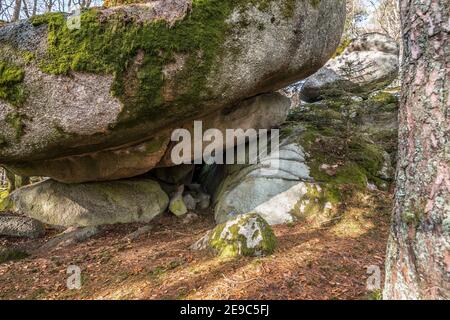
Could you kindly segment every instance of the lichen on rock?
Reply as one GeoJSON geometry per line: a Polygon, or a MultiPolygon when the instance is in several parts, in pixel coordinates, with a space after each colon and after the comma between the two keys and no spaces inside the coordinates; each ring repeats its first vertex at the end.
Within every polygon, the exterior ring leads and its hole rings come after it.
{"type": "Polygon", "coordinates": [[[147,179],[135,179],[131,180],[121,180],[110,182],[104,182],[81,184],[63,184],[52,180],[48,180],[18,189],[9,196],[13,211],[20,213],[50,225],[70,227],[78,227],[95,226],[109,224],[140,222],[148,222],[166,210],[169,203],[168,197],[157,182],[147,179]]]}
{"type": "Polygon", "coordinates": [[[222,258],[228,258],[240,256],[258,256],[269,255],[273,253],[276,247],[276,238],[270,226],[265,220],[255,213],[247,213],[249,214],[240,215],[235,218],[217,226],[192,246],[194,250],[212,249],[222,258]]]}
{"type": "MultiPolygon", "coordinates": [[[[170,131],[187,125],[187,119],[203,120],[213,114],[247,106],[242,102],[279,89],[291,82],[304,78],[322,66],[333,52],[338,43],[344,20],[345,1],[322,0],[318,6],[313,6],[310,1],[274,0],[169,0],[105,8],[94,8],[82,11],[80,29],[68,29],[66,14],[48,14],[8,24],[0,29],[0,61],[10,54],[25,72],[22,84],[27,98],[20,110],[24,130],[20,131],[20,144],[15,131],[6,121],[6,114],[14,111],[11,103],[0,100],[0,133],[6,141],[0,145],[0,162],[6,165],[23,168],[37,175],[48,176],[37,168],[36,163],[63,159],[76,162],[77,157],[90,160],[93,153],[114,151],[135,146],[155,137],[164,130],[170,131]],[[288,16],[283,8],[288,8],[288,16]]],[[[127,171],[123,178],[142,173],[127,171]]],[[[95,177],[91,180],[112,179],[116,177],[95,177]]],[[[147,169],[154,168],[153,162],[147,169]]]]}

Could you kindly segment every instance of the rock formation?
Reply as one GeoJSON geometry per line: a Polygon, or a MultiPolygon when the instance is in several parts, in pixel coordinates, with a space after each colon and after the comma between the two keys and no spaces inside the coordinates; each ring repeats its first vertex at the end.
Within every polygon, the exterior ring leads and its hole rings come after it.
{"type": "Polygon", "coordinates": [[[266,221],[257,214],[253,213],[241,215],[219,225],[215,229],[211,230],[193,245],[191,249],[198,250],[202,250],[209,249],[215,251],[217,255],[223,258],[229,258],[239,256],[260,256],[272,254],[276,246],[276,238],[271,228],[266,221]]]}

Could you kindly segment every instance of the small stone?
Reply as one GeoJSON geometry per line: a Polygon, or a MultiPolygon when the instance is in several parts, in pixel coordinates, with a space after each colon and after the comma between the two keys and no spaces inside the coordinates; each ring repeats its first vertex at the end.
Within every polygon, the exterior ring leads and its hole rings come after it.
{"type": "Polygon", "coordinates": [[[367,189],[371,191],[377,191],[378,189],[376,185],[372,183],[368,183],[367,185],[367,189]]]}

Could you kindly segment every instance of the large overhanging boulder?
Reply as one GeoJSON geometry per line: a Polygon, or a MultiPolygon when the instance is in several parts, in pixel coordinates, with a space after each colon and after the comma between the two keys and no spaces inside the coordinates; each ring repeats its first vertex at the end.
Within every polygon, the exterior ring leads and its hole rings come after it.
{"type": "Polygon", "coordinates": [[[374,90],[384,88],[397,78],[399,65],[399,47],[395,40],[386,35],[378,33],[371,33],[362,35],[351,42],[341,55],[331,60],[315,74],[307,79],[300,91],[300,98],[305,101],[310,102],[316,101],[327,97],[338,96],[350,94],[359,94],[366,95],[374,90]]]}
{"type": "Polygon", "coordinates": [[[109,180],[137,175],[157,166],[166,153],[170,135],[173,129],[219,113],[224,109],[249,104],[242,101],[283,87],[297,80],[307,77],[323,66],[336,49],[342,32],[345,15],[345,0],[166,0],[104,9],[92,9],[82,13],[80,24],[62,14],[50,14],[0,27],[0,162],[18,174],[51,176],[63,182],[75,182],[109,180]],[[74,165],[61,166],[61,158],[74,165]],[[102,170],[107,158],[112,166],[102,170]],[[78,178],[76,172],[89,172],[78,178]]]}

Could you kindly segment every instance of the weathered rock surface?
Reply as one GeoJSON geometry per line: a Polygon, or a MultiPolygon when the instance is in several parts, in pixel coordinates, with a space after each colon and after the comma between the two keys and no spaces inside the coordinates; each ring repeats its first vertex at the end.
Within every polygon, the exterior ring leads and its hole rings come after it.
{"type": "Polygon", "coordinates": [[[247,213],[239,216],[218,226],[209,232],[192,246],[192,249],[196,250],[213,249],[221,258],[227,258],[239,256],[260,256],[272,254],[276,246],[276,238],[271,228],[265,220],[255,213],[247,213]]]}
{"type": "Polygon", "coordinates": [[[321,225],[335,218],[339,205],[343,198],[340,188],[347,187],[353,190],[379,189],[386,190],[393,179],[397,137],[396,117],[397,107],[397,99],[391,94],[381,92],[373,95],[369,100],[356,99],[352,97],[324,101],[312,104],[304,104],[300,107],[292,110],[287,123],[281,128],[286,138],[281,145],[278,156],[270,155],[254,165],[215,165],[205,166],[200,177],[203,184],[212,195],[216,222],[221,223],[247,212],[256,212],[270,224],[280,224],[297,220],[304,221],[312,225],[321,225]],[[279,158],[278,162],[270,161],[279,158]]]}
{"type": "Polygon", "coordinates": [[[350,93],[362,93],[366,94],[374,90],[384,88],[394,80],[398,75],[399,61],[399,49],[397,43],[392,39],[385,35],[377,33],[370,33],[361,36],[353,41],[344,51],[341,55],[331,60],[322,68],[312,76],[308,78],[302,87],[300,94],[300,98],[305,101],[311,102],[327,96],[335,96],[344,95],[350,93]]]}
{"type": "Polygon", "coordinates": [[[187,208],[183,198],[184,186],[180,186],[172,195],[169,204],[169,211],[175,215],[177,216],[181,216],[185,215],[188,211],[188,208],[187,208]]]}
{"type": "Polygon", "coordinates": [[[6,214],[0,214],[0,236],[21,237],[32,238],[36,238],[40,236],[44,233],[44,227],[42,223],[34,219],[22,216],[18,216],[6,214]]]}
{"type": "Polygon", "coordinates": [[[90,227],[74,228],[69,228],[60,234],[46,242],[46,243],[37,249],[36,252],[48,252],[55,249],[70,246],[70,245],[83,242],[96,235],[101,231],[95,226],[88,226],[90,227]]]}
{"type": "Polygon", "coordinates": [[[165,211],[169,203],[168,197],[162,190],[157,182],[145,179],[139,180],[122,180],[111,182],[103,182],[80,184],[65,184],[49,180],[18,189],[10,196],[15,210],[35,219],[51,225],[70,227],[78,227],[95,226],[109,224],[139,222],[148,222],[158,215],[165,211]]]}
{"type": "MultiPolygon", "coordinates": [[[[311,75],[325,63],[336,49],[343,27],[345,12],[345,0],[302,1],[281,0],[261,1],[210,0],[206,1],[168,0],[127,7],[88,10],[81,15],[81,30],[68,30],[62,14],[48,15],[0,27],[0,60],[5,67],[15,71],[15,77],[6,79],[0,86],[0,90],[6,92],[0,100],[0,163],[5,164],[19,174],[48,176],[63,182],[75,182],[109,180],[138,175],[158,165],[166,150],[171,131],[196,119],[201,120],[225,110],[252,107],[241,103],[245,99],[282,88],[288,84],[311,75]]],[[[241,122],[230,122],[230,128],[239,127],[241,122]]]]}
{"type": "MultiPolygon", "coordinates": [[[[242,101],[239,105],[222,110],[221,112],[202,119],[202,128],[205,134],[208,129],[215,129],[220,131],[224,139],[226,138],[226,130],[237,128],[245,131],[248,129],[260,130],[258,129],[268,129],[280,125],[286,120],[291,104],[288,98],[278,93],[270,93],[256,96],[256,97],[242,101]]],[[[190,134],[192,143],[191,146],[191,154],[187,156],[187,160],[192,160],[192,162],[198,160],[194,153],[194,143],[197,138],[194,132],[194,121],[183,126],[179,129],[186,129],[190,134]]],[[[171,157],[172,149],[177,142],[173,142],[168,148],[165,155],[158,165],[163,166],[169,166],[173,165],[171,157]]],[[[211,147],[217,143],[217,141],[203,142],[203,150],[206,146],[211,147]]],[[[219,144],[224,143],[220,140],[219,144]]]]}

